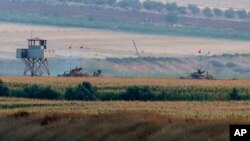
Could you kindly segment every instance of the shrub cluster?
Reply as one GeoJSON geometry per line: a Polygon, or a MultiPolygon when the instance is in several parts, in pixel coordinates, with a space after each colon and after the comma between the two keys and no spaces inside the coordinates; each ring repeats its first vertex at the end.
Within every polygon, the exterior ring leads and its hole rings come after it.
{"type": "Polygon", "coordinates": [[[36,85],[32,85],[24,87],[23,89],[14,91],[12,96],[17,97],[29,98],[38,99],[45,99],[56,100],[61,99],[61,94],[58,92],[54,90],[49,86],[48,87],[44,87],[34,84],[36,85]]]}
{"type": "Polygon", "coordinates": [[[9,96],[10,93],[9,89],[1,79],[0,81],[0,96],[9,96]]]}
{"type": "Polygon", "coordinates": [[[145,101],[150,100],[156,100],[157,96],[156,95],[152,90],[153,89],[149,89],[151,88],[147,86],[141,87],[136,86],[132,86],[127,88],[126,92],[125,92],[120,95],[120,99],[123,100],[141,100],[145,101]]]}
{"type": "Polygon", "coordinates": [[[0,80],[0,96],[7,96],[28,98],[39,99],[43,99],[58,100],[62,99],[69,100],[82,100],[86,101],[103,100],[103,101],[110,100],[140,101],[156,101],[154,100],[163,101],[167,101],[165,100],[172,101],[180,100],[191,101],[202,101],[207,100],[211,101],[216,100],[250,100],[250,90],[245,88],[216,88],[196,87],[192,86],[184,87],[160,87],[138,86],[133,86],[125,87],[125,89],[121,91],[121,90],[114,88],[107,91],[107,90],[98,89],[94,87],[88,82],[84,82],[75,87],[70,87],[66,89],[65,93],[61,93],[55,90],[49,86],[46,87],[37,85],[23,85],[21,89],[10,90],[5,83],[0,80]]]}
{"type": "Polygon", "coordinates": [[[75,88],[67,88],[67,89],[65,93],[65,99],[70,100],[85,100],[87,101],[92,100],[96,100],[97,98],[96,91],[89,82],[82,82],[84,83],[80,84],[75,88]]]}

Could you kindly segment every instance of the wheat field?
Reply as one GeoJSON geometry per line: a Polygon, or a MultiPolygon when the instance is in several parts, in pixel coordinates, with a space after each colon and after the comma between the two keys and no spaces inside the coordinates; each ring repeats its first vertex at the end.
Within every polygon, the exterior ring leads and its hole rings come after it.
{"type": "Polygon", "coordinates": [[[250,115],[249,111],[250,107],[250,103],[248,101],[234,102],[187,102],[183,101],[175,102],[138,102],[140,101],[130,102],[121,101],[113,102],[92,102],[70,101],[59,101],[37,100],[24,99],[10,98],[0,98],[0,111],[1,115],[7,115],[12,114],[19,111],[25,111],[31,113],[65,113],[94,115],[99,114],[107,114],[119,112],[130,112],[135,113],[140,112],[149,113],[172,117],[177,119],[184,120],[190,119],[197,120],[205,120],[231,122],[237,121],[240,122],[250,122],[250,115]]]}
{"type": "Polygon", "coordinates": [[[79,77],[75,78],[65,77],[27,77],[5,76],[1,76],[0,79],[8,83],[15,83],[36,84],[46,85],[57,86],[73,86],[78,84],[84,81],[90,82],[92,84],[96,86],[112,86],[116,87],[123,86],[135,86],[133,85],[142,86],[170,86],[168,87],[175,86],[189,86],[210,87],[230,87],[228,88],[235,87],[249,87],[250,85],[250,80],[186,80],[180,79],[158,78],[140,78],[112,77],[104,77],[100,78],[88,77],[79,77]]]}
{"type": "Polygon", "coordinates": [[[145,140],[152,141],[156,140],[161,141],[168,139],[169,141],[180,140],[187,141],[191,140],[196,141],[210,139],[214,141],[228,140],[229,132],[229,124],[237,124],[250,123],[250,105],[248,101],[242,102],[155,102],[92,102],[70,101],[57,101],[35,100],[8,98],[0,98],[0,140],[5,141],[13,140],[24,141],[30,140],[34,141],[55,140],[53,141],[82,140],[92,141],[111,140],[124,141],[128,139],[134,141],[141,141],[145,140]]]}

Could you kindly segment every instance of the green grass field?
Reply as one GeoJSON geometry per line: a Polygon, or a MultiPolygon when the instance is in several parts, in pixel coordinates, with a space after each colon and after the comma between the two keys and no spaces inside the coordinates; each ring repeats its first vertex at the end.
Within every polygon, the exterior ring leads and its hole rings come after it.
{"type": "MultiPolygon", "coordinates": [[[[34,141],[51,140],[59,141],[76,140],[98,141],[102,140],[112,140],[123,141],[127,140],[138,141],[153,141],[155,140],[162,141],[167,139],[171,141],[178,140],[189,141],[212,140],[214,141],[229,140],[229,124],[242,124],[250,123],[250,106],[249,101],[167,101],[85,101],[43,100],[0,97],[0,140],[5,141],[14,140],[23,141],[30,140],[34,141]]],[[[189,90],[194,89],[193,92],[201,90],[217,89],[217,91],[225,91],[234,87],[249,90],[250,80],[213,80],[209,81],[201,80],[187,80],[171,79],[149,78],[117,78],[113,77],[93,78],[67,78],[45,77],[0,77],[11,89],[19,89],[27,85],[36,84],[46,86],[50,85],[55,89],[59,91],[64,91],[67,86],[75,86],[84,81],[88,81],[100,91],[120,91],[129,86],[149,86],[162,89],[173,89],[177,87],[189,90]]],[[[218,94],[212,94],[216,97],[218,94]]]]}

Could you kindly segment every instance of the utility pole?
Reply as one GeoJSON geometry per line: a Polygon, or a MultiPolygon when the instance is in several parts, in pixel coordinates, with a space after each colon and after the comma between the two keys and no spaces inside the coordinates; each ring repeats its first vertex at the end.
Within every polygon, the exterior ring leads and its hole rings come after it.
{"type": "Polygon", "coordinates": [[[83,68],[83,46],[80,47],[81,51],[81,68],[83,68]]]}
{"type": "Polygon", "coordinates": [[[210,52],[211,51],[208,51],[207,56],[207,78],[209,75],[209,59],[208,61],[209,57],[208,59],[210,52]]]}
{"type": "Polygon", "coordinates": [[[70,44],[69,48],[70,58],[70,72],[72,68],[72,59],[71,52],[72,46],[70,44]]]}
{"type": "Polygon", "coordinates": [[[199,62],[198,69],[201,70],[202,68],[201,69],[202,65],[201,62],[202,60],[201,55],[202,51],[200,50],[198,51],[199,55],[199,62]]]}
{"type": "Polygon", "coordinates": [[[141,57],[139,53],[138,49],[134,40],[132,40],[137,54],[138,58],[142,58],[141,57]]]}

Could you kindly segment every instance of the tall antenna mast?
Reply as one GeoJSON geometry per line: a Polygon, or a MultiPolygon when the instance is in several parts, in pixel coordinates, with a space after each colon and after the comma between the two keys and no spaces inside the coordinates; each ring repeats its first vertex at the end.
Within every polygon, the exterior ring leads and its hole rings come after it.
{"type": "Polygon", "coordinates": [[[137,54],[139,59],[140,58],[142,57],[140,55],[138,49],[134,40],[132,40],[137,54]]]}

